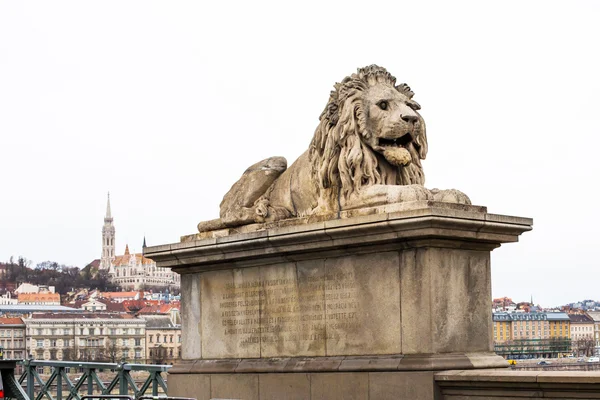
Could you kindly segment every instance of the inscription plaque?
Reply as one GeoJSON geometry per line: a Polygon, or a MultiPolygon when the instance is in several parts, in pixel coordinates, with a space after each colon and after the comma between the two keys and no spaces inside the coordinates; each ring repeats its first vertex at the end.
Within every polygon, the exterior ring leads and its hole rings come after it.
{"type": "Polygon", "coordinates": [[[389,253],[280,264],[262,267],[208,272],[202,274],[201,293],[202,320],[200,330],[203,337],[210,338],[211,346],[207,346],[203,339],[202,358],[248,358],[290,356],[311,356],[400,353],[400,333],[399,272],[397,252],[389,253]],[[386,310],[385,314],[378,312],[380,306],[386,310]]]}

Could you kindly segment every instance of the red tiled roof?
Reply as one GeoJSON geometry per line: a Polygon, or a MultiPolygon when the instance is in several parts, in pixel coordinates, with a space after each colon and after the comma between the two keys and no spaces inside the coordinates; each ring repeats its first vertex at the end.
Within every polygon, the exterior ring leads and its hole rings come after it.
{"type": "Polygon", "coordinates": [[[31,317],[33,319],[131,319],[136,318],[129,314],[116,314],[97,312],[91,313],[33,313],[31,317]]]}
{"type": "Polygon", "coordinates": [[[56,293],[22,293],[18,295],[18,303],[31,302],[51,302],[56,303],[56,302],[60,303],[60,294],[56,293]]]}
{"type": "Polygon", "coordinates": [[[0,325],[24,325],[24,323],[22,319],[20,318],[16,318],[0,317],[0,325]]]}
{"type": "Polygon", "coordinates": [[[178,309],[178,307],[174,307],[173,305],[167,304],[162,304],[160,305],[148,305],[140,310],[138,313],[141,314],[165,314],[169,313],[172,309],[178,309]]]}
{"type": "Polygon", "coordinates": [[[106,299],[118,298],[125,297],[134,297],[139,293],[136,291],[132,291],[130,292],[102,292],[101,291],[100,296],[106,299]]]}

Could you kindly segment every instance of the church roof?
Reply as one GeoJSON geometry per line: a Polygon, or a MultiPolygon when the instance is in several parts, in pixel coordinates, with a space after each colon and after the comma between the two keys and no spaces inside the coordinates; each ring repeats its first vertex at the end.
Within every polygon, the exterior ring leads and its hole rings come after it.
{"type": "Polygon", "coordinates": [[[136,258],[136,262],[140,262],[144,265],[154,264],[153,260],[143,256],[143,254],[139,253],[130,254],[129,250],[128,245],[126,245],[125,251],[124,255],[116,256],[113,262],[113,265],[116,266],[128,265],[131,257],[133,254],[136,258]]]}

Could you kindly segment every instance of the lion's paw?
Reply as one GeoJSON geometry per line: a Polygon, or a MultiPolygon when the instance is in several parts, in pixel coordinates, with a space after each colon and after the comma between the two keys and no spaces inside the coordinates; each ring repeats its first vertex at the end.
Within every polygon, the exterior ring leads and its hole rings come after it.
{"type": "Polygon", "coordinates": [[[387,203],[407,202],[411,201],[428,200],[434,200],[431,192],[423,186],[414,184],[416,185],[408,185],[388,186],[388,192],[387,203]]]}
{"type": "Polygon", "coordinates": [[[471,205],[471,201],[467,195],[460,191],[455,189],[447,189],[445,190],[433,189],[430,191],[433,195],[433,199],[436,201],[461,204],[471,205]]]}

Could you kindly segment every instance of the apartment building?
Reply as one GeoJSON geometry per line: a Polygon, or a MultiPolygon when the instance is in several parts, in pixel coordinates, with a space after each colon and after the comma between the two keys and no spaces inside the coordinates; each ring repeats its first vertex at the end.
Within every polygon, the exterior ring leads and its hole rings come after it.
{"type": "Polygon", "coordinates": [[[493,314],[493,337],[495,343],[504,343],[512,340],[531,339],[571,338],[570,325],[571,321],[568,314],[561,312],[499,312],[493,314]]]}
{"type": "Polygon", "coordinates": [[[98,312],[92,313],[83,312],[78,314],[64,313],[34,313],[31,317],[24,320],[26,326],[27,348],[34,358],[41,360],[71,360],[116,362],[120,361],[137,362],[145,362],[146,321],[127,314],[115,314],[98,312]]]}
{"type": "Polygon", "coordinates": [[[146,330],[146,352],[148,359],[148,363],[159,364],[172,364],[181,357],[181,325],[175,325],[167,314],[163,316],[149,316],[145,317],[147,321],[146,330]]]}
{"type": "MultiPolygon", "coordinates": [[[[4,347],[4,359],[23,359],[27,355],[25,344],[25,324],[21,318],[14,318],[0,317],[0,347],[4,347]]],[[[16,372],[20,374],[22,367],[18,366],[16,372]]]]}

